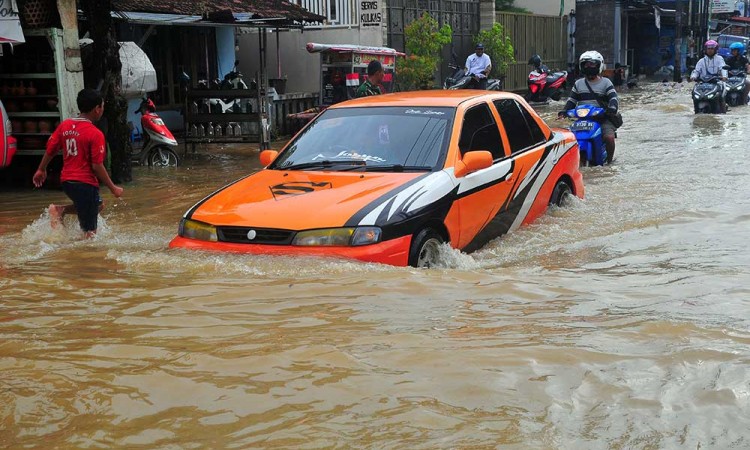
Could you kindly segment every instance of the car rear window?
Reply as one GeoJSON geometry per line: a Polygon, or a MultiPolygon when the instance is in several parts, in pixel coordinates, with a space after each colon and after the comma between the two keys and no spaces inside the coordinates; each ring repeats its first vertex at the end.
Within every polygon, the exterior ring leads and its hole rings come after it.
{"type": "Polygon", "coordinates": [[[511,148],[511,153],[515,153],[540,144],[546,140],[544,133],[529,112],[517,102],[512,99],[502,99],[493,101],[508,136],[509,144],[511,148]]]}

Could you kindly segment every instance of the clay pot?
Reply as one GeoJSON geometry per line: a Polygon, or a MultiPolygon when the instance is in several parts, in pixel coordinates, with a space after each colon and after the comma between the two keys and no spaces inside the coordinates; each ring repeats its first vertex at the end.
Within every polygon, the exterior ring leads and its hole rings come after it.
{"type": "Polygon", "coordinates": [[[38,123],[38,129],[40,133],[50,133],[51,131],[51,125],[52,127],[51,121],[47,120],[40,120],[38,123]]]}
{"type": "Polygon", "coordinates": [[[20,132],[22,129],[22,123],[21,121],[16,119],[11,121],[11,127],[14,132],[20,132]]]}
{"type": "Polygon", "coordinates": [[[30,149],[43,149],[45,145],[45,141],[43,139],[36,137],[30,137],[32,138],[27,138],[25,141],[25,148],[30,149]]]}
{"type": "Polygon", "coordinates": [[[28,120],[24,122],[24,132],[27,133],[37,133],[38,131],[38,123],[32,120],[28,120]]]}
{"type": "Polygon", "coordinates": [[[46,101],[47,107],[51,110],[55,110],[57,109],[58,101],[57,99],[49,99],[46,101]]]}
{"type": "Polygon", "coordinates": [[[21,107],[23,111],[30,112],[35,110],[36,108],[36,102],[31,100],[24,100],[22,103],[21,107]]]}
{"type": "Polygon", "coordinates": [[[18,112],[19,110],[19,106],[17,102],[15,101],[9,101],[3,105],[5,106],[7,112],[18,112]]]}
{"type": "Polygon", "coordinates": [[[3,84],[1,88],[0,86],[0,95],[2,95],[4,97],[11,95],[12,88],[8,85],[7,84],[3,84]]]}
{"type": "Polygon", "coordinates": [[[38,91],[38,90],[35,86],[34,88],[33,82],[30,82],[28,87],[26,89],[26,95],[33,96],[37,95],[38,91]]]}
{"type": "Polygon", "coordinates": [[[16,85],[11,88],[11,95],[17,96],[24,95],[26,89],[19,84],[21,83],[17,83],[16,85]]]}

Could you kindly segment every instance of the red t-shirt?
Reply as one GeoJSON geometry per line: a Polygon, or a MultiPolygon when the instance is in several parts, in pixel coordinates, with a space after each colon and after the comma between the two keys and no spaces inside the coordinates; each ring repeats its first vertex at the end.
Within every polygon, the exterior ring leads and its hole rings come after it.
{"type": "Polygon", "coordinates": [[[81,118],[71,118],[62,122],[54,132],[47,142],[46,153],[54,156],[58,151],[62,151],[63,159],[63,167],[61,175],[61,181],[77,181],[99,187],[99,182],[92,168],[92,164],[103,164],[106,154],[106,145],[103,133],[87,119],[81,118]]]}

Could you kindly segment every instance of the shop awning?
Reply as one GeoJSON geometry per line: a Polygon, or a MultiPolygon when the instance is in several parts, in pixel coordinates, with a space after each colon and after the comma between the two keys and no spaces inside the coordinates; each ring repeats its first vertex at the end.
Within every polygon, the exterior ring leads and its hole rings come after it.
{"type": "Polygon", "coordinates": [[[353,53],[378,54],[400,56],[405,56],[405,54],[391,48],[385,47],[378,47],[364,46],[345,44],[330,44],[308,43],[306,45],[306,50],[310,53],[328,52],[339,53],[353,53]]]}
{"type": "Polygon", "coordinates": [[[8,43],[12,44],[17,43],[24,43],[25,41],[18,14],[18,9],[15,0],[0,0],[0,23],[0,43],[8,43]]]}
{"type": "Polygon", "coordinates": [[[208,22],[219,24],[257,26],[262,26],[265,22],[270,26],[322,22],[326,18],[313,13],[295,4],[282,0],[214,0],[210,1],[188,0],[112,0],[113,8],[116,12],[130,15],[138,13],[149,13],[162,15],[183,16],[190,23],[208,22]]]}

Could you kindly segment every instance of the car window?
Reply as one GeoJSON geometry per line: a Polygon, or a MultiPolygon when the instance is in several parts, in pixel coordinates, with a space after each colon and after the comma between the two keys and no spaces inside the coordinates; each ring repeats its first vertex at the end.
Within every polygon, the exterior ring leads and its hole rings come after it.
{"type": "Polygon", "coordinates": [[[469,151],[483,150],[488,151],[492,154],[493,159],[503,158],[505,155],[501,138],[497,124],[488,105],[484,103],[468,110],[464,116],[461,134],[459,140],[459,148],[462,155],[469,151]]]}
{"type": "Polygon", "coordinates": [[[539,144],[545,140],[545,136],[536,122],[527,110],[521,106],[513,99],[498,99],[494,103],[507,134],[511,152],[513,154],[539,144]]]}

